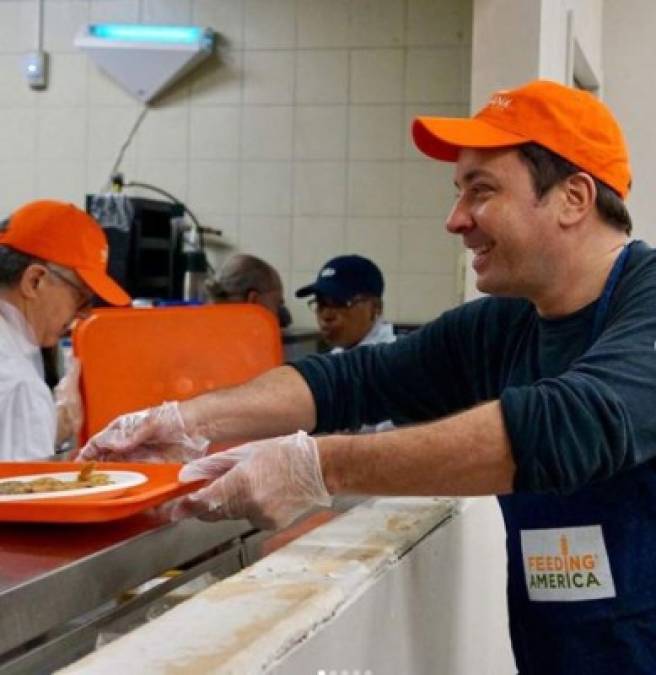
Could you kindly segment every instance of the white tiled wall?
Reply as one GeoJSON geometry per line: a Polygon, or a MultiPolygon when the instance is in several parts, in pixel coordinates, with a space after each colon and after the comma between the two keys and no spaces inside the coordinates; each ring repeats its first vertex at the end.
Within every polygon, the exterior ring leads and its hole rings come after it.
{"type": "Polygon", "coordinates": [[[467,115],[469,109],[471,0],[44,0],[44,43],[51,56],[50,86],[45,92],[31,92],[21,77],[20,55],[36,47],[37,0],[0,0],[0,216],[32,198],[52,197],[84,204],[84,194],[101,190],[122,145],[142,108],[73,47],[73,38],[80,25],[93,21],[196,24],[213,27],[221,36],[218,53],[167,94],[148,112],[120,166],[127,178],[155,184],[187,202],[204,224],[224,231],[223,245],[210,250],[217,265],[234,249],[256,253],[273,263],[281,272],[296,325],[314,326],[314,319],[305,306],[293,298],[293,289],[312,280],[322,262],[339,253],[355,252],[370,256],[382,267],[386,280],[386,315],[394,321],[422,322],[457,302],[455,278],[459,243],[444,233],[442,223],[453,197],[450,167],[422,158],[413,148],[408,130],[416,114],[467,115]]]}

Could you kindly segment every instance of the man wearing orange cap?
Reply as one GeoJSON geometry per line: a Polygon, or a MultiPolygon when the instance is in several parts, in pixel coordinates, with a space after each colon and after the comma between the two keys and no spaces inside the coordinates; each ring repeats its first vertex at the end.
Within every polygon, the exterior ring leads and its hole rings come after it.
{"type": "Polygon", "coordinates": [[[0,234],[0,457],[3,461],[36,459],[52,455],[57,442],[79,431],[82,411],[77,386],[79,366],[75,365],[56,387],[54,400],[44,381],[40,347],[53,347],[67,330],[74,319],[83,315],[90,307],[95,294],[112,304],[125,305],[131,299],[106,273],[108,249],[104,232],[91,217],[71,204],[43,200],[30,203],[16,210],[5,223],[0,234]]]}
{"type": "Polygon", "coordinates": [[[418,118],[412,127],[416,145],[428,156],[453,163],[458,195],[445,225],[472,251],[478,289],[490,295],[450,311],[398,342],[331,356],[315,356],[272,371],[234,390],[215,392],[180,404],[177,424],[150,411],[131,429],[129,416],[113,422],[116,441],[102,431],[83,452],[88,456],[127,455],[150,439],[174,441],[172,430],[226,441],[277,436],[191,462],[181,470],[182,480],[207,479],[209,483],[176,509],[180,516],[208,509],[217,517],[246,517],[263,526],[283,526],[310,506],[329,503],[333,493],[412,495],[498,495],[507,530],[509,628],[519,672],[529,674],[579,674],[656,673],[656,423],[656,252],[640,241],[628,241],[632,223],[624,203],[631,181],[627,150],[619,126],[606,106],[590,94],[547,81],[535,81],[513,90],[498,92],[472,119],[418,118]],[[418,424],[375,435],[306,435],[359,426],[385,418],[413,420],[418,424]]]}

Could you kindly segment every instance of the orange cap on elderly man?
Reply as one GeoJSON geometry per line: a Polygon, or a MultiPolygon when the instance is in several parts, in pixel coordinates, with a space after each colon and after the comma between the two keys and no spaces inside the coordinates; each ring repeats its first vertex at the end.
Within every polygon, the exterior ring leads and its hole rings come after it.
{"type": "Polygon", "coordinates": [[[107,273],[108,251],[107,239],[100,225],[89,215],[72,204],[49,200],[38,200],[24,205],[11,214],[7,229],[0,233],[0,243],[19,251],[74,270],[92,291],[111,305],[128,305],[132,299],[107,273]]]}

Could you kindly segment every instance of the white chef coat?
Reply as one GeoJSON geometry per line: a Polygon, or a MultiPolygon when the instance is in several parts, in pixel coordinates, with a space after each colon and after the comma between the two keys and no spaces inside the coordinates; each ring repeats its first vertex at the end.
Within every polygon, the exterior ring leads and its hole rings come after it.
{"type": "MultiPolygon", "coordinates": [[[[379,317],[365,337],[357,344],[351,348],[382,343],[390,343],[396,341],[396,336],[393,331],[393,325],[379,317]]],[[[373,433],[393,429],[394,425],[391,420],[386,420],[374,425],[364,425],[359,429],[360,433],[373,433]]],[[[330,354],[337,354],[346,351],[341,347],[336,347],[331,350],[330,354]]]]}
{"type": "Polygon", "coordinates": [[[0,461],[29,461],[42,459],[54,453],[57,425],[56,409],[52,395],[44,380],[43,362],[40,349],[37,345],[31,328],[19,310],[9,303],[0,300],[0,461]]]}

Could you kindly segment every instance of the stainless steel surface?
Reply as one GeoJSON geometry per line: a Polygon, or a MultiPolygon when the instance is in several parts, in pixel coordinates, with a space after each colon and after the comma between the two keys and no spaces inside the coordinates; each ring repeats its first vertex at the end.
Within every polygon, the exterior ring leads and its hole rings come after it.
{"type": "Polygon", "coordinates": [[[169,569],[182,566],[203,556],[210,557],[227,545],[239,553],[242,538],[254,531],[246,521],[227,521],[207,523],[192,519],[173,524],[152,512],[113,523],[69,526],[18,524],[0,525],[0,602],[3,610],[0,614],[0,673],[8,661],[8,653],[78,617],[116,599],[118,595],[169,569]]]}
{"type": "MultiPolygon", "coordinates": [[[[297,537],[312,526],[312,514],[286,531],[276,533],[255,531],[247,521],[224,521],[209,523],[194,519],[171,523],[161,514],[153,510],[112,523],[81,525],[0,524],[0,675],[45,674],[73,662],[96,647],[99,636],[125,633],[150,618],[153,610],[166,604],[169,592],[208,571],[218,579],[231,575],[259,559],[267,550],[267,543],[283,537],[276,545],[284,545],[284,537],[291,531],[297,537]],[[125,598],[125,592],[174,568],[181,570],[181,574],[144,592],[125,598]]],[[[333,512],[344,511],[362,500],[358,497],[335,500],[333,512]]]]}
{"type": "Polygon", "coordinates": [[[167,581],[119,603],[110,603],[90,615],[84,616],[82,621],[69,624],[27,650],[23,650],[0,665],[1,675],[22,675],[26,673],[33,675],[48,674],[77,660],[103,643],[128,632],[161,613],[177,602],[166,598],[168,594],[204,573],[211,572],[217,580],[235,573],[242,568],[241,549],[230,542],[219,548],[218,553],[167,581]]]}

